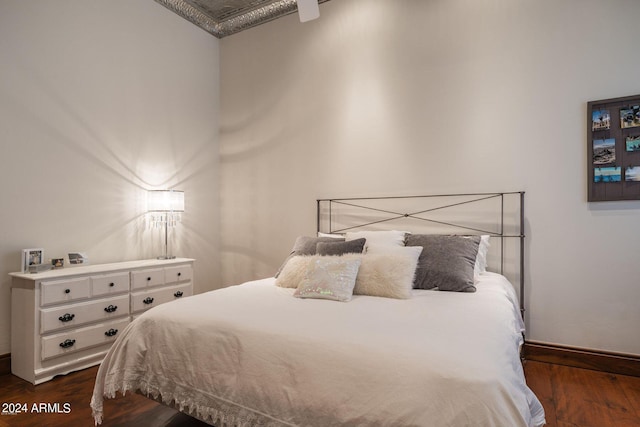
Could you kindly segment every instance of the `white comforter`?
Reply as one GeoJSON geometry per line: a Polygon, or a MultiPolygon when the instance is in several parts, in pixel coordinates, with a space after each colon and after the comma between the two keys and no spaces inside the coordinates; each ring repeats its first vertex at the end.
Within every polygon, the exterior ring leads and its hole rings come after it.
{"type": "Polygon", "coordinates": [[[205,420],[223,425],[370,426],[538,426],[544,424],[544,413],[538,400],[526,385],[518,353],[523,328],[514,291],[510,283],[501,275],[486,273],[481,276],[477,293],[456,293],[432,291],[414,291],[413,299],[405,300],[358,296],[347,302],[293,298],[293,289],[276,288],[273,279],[265,279],[202,294],[156,307],[132,322],[112,347],[99,369],[91,403],[97,423],[102,420],[103,396],[114,398],[116,391],[139,390],[205,420]]]}

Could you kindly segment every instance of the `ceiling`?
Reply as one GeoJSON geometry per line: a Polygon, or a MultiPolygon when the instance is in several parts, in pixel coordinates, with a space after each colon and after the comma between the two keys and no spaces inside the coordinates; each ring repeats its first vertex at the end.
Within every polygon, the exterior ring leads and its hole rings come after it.
{"type": "MultiPolygon", "coordinates": [[[[270,21],[297,11],[297,5],[296,0],[154,0],[172,11],[220,39],[221,38],[270,21]]],[[[319,4],[330,0],[318,0],[319,4]]]]}

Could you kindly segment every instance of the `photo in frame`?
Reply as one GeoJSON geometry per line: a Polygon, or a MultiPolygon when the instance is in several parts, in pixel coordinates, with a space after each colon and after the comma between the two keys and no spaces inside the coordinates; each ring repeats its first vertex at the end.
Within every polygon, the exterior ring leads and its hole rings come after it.
{"type": "Polygon", "coordinates": [[[626,139],[626,151],[629,152],[636,152],[640,151],[640,135],[636,136],[628,136],[626,139]]]}
{"type": "Polygon", "coordinates": [[[626,108],[620,108],[620,121],[622,129],[634,127],[640,127],[640,105],[636,105],[626,108]]]}
{"type": "Polygon", "coordinates": [[[603,167],[601,168],[594,168],[594,182],[599,183],[604,183],[621,182],[621,167],[603,167]]]}
{"type": "Polygon", "coordinates": [[[23,249],[22,254],[22,263],[21,272],[25,273],[29,271],[29,266],[34,265],[39,265],[43,263],[44,257],[44,248],[35,248],[33,249],[23,249]]]}
{"type": "Polygon", "coordinates": [[[593,165],[604,165],[614,163],[616,159],[615,144],[615,138],[608,138],[606,139],[594,139],[593,144],[593,165]]]}
{"type": "Polygon", "coordinates": [[[603,130],[610,129],[610,115],[609,110],[599,110],[593,111],[592,118],[592,131],[603,130]]]}
{"type": "Polygon", "coordinates": [[[640,166],[630,166],[625,169],[625,181],[630,182],[640,182],[640,166]]]}
{"type": "Polygon", "coordinates": [[[89,263],[89,259],[87,254],[83,252],[71,252],[68,254],[69,264],[72,265],[85,265],[89,263]]]}

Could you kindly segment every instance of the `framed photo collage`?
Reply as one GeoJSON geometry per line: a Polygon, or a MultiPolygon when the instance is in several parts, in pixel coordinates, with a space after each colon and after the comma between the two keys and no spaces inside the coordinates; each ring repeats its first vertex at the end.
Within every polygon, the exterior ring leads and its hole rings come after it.
{"type": "Polygon", "coordinates": [[[587,121],[588,125],[587,138],[588,201],[640,200],[640,95],[627,97],[588,102],[587,121]]]}

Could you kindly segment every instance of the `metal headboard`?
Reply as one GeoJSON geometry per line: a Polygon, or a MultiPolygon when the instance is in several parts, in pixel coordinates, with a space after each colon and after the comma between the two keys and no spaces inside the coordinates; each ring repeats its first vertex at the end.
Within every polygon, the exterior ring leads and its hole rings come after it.
{"type": "Polygon", "coordinates": [[[389,229],[402,221],[402,230],[413,231],[407,227],[409,220],[421,224],[428,224],[432,228],[446,229],[446,234],[473,235],[487,234],[500,240],[500,260],[499,272],[504,275],[506,255],[505,250],[505,239],[519,239],[518,275],[520,308],[524,317],[524,301],[524,191],[519,192],[473,193],[409,196],[337,198],[317,199],[317,232],[336,234],[374,228],[389,229]],[[456,214],[461,218],[434,218],[433,214],[442,214],[446,209],[449,213],[453,209],[463,209],[456,214]],[[486,213],[486,203],[497,204],[496,208],[486,213]],[[508,200],[512,204],[511,209],[505,210],[505,204],[508,200]],[[464,216],[463,212],[477,214],[472,217],[464,216]],[[417,206],[423,202],[429,205],[422,208],[417,206]],[[401,207],[409,201],[414,205],[401,207]],[[487,216],[487,223],[483,222],[482,216],[487,216]],[[494,221],[493,227],[487,225],[494,221]],[[475,211],[476,206],[483,206],[475,211]],[[344,215],[344,210],[350,211],[344,215]]]}

